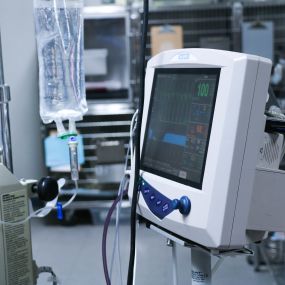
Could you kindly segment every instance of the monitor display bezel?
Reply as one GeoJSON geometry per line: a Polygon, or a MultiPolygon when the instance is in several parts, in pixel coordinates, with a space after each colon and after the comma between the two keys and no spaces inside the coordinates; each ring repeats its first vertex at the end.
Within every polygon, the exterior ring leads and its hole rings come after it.
{"type": "Polygon", "coordinates": [[[141,157],[141,165],[140,169],[148,172],[165,178],[197,189],[202,190],[202,186],[204,178],[204,174],[206,165],[208,151],[211,134],[214,114],[215,110],[217,94],[220,81],[221,68],[202,68],[197,67],[193,68],[155,68],[150,101],[148,110],[146,127],[144,135],[142,152],[141,157]],[[158,76],[160,74],[188,74],[201,75],[205,74],[210,75],[216,75],[217,77],[213,100],[207,139],[203,164],[201,172],[201,177],[200,182],[190,181],[192,180],[182,178],[153,168],[148,166],[144,165],[144,161],[149,128],[154,99],[154,94],[158,76]]]}

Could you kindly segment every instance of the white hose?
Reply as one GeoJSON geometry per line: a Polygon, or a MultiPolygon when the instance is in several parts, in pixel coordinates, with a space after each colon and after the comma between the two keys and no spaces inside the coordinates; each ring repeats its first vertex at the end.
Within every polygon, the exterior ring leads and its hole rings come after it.
{"type": "MultiPolygon", "coordinates": [[[[118,254],[119,267],[120,279],[121,285],[123,285],[122,270],[121,262],[120,243],[120,218],[124,189],[126,188],[127,180],[125,176],[124,177],[121,182],[119,187],[118,196],[120,197],[120,201],[118,205],[117,204],[116,215],[116,224],[115,235],[110,266],[110,275],[112,279],[112,276],[114,264],[116,251],[117,248],[118,254]]],[[[133,154],[134,156],[133,147],[133,135],[136,125],[136,121],[138,113],[137,109],[132,118],[130,128],[130,140],[125,163],[124,173],[126,174],[128,173],[127,169],[128,165],[128,157],[130,154],[131,160],[131,164],[132,166],[133,154]]]]}
{"type": "Polygon", "coordinates": [[[121,285],[123,284],[122,279],[121,257],[120,248],[120,218],[121,208],[123,196],[123,192],[125,184],[125,176],[124,178],[120,184],[119,191],[120,201],[118,205],[117,204],[116,215],[116,225],[114,242],[113,246],[112,257],[110,267],[110,275],[112,279],[113,268],[115,259],[116,248],[118,250],[119,268],[120,275],[121,285]]]}
{"type": "Polygon", "coordinates": [[[135,129],[136,125],[137,116],[138,114],[138,110],[135,111],[137,112],[135,112],[131,121],[130,132],[130,145],[131,157],[131,161],[133,158],[133,154],[134,156],[133,150],[134,152],[133,145],[133,133],[135,129]]]}
{"type": "MultiPolygon", "coordinates": [[[[58,208],[55,206],[52,207],[48,206],[37,210],[31,213],[28,217],[21,221],[17,222],[9,222],[1,221],[0,219],[0,225],[4,225],[13,226],[21,225],[27,223],[30,219],[35,218],[41,218],[47,216],[50,212],[50,210],[55,210],[58,208]],[[43,211],[47,211],[47,213],[45,215],[41,216],[39,216],[43,211]]],[[[61,207],[64,209],[68,207],[75,199],[78,193],[78,183],[79,182],[75,181],[75,190],[73,196],[61,207]]]]}
{"type": "MultiPolygon", "coordinates": [[[[78,193],[78,182],[77,180],[73,182],[75,183],[75,188],[73,196],[71,197],[69,201],[65,203],[62,207],[64,209],[68,207],[75,199],[78,193]]],[[[56,207],[55,208],[56,210],[56,207]]]]}
{"type": "MultiPolygon", "coordinates": [[[[123,284],[122,275],[121,259],[120,246],[120,234],[119,230],[120,226],[120,216],[124,189],[126,188],[127,180],[125,175],[124,177],[121,181],[119,188],[118,195],[120,197],[120,201],[116,209],[116,225],[114,242],[113,247],[112,256],[110,266],[110,275],[112,279],[113,268],[115,259],[115,255],[116,249],[118,249],[119,269],[120,274],[121,284],[123,284]]],[[[128,163],[128,159],[126,157],[125,166],[125,171],[126,171],[128,163]]],[[[130,145],[127,152],[127,157],[128,157],[130,150],[130,145]]]]}

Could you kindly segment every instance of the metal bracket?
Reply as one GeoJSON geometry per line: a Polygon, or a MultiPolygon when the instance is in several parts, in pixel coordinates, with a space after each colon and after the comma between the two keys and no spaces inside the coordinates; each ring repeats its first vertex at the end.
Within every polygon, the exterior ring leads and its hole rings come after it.
{"type": "Polygon", "coordinates": [[[1,32],[0,30],[0,133],[1,131],[0,137],[0,141],[2,152],[0,156],[1,161],[12,173],[13,171],[12,152],[11,135],[10,131],[9,108],[10,94],[10,90],[9,86],[5,84],[4,75],[3,60],[2,55],[1,32]]]}
{"type": "Polygon", "coordinates": [[[180,238],[152,224],[148,226],[152,230],[167,238],[167,246],[172,247],[173,283],[174,285],[178,285],[178,268],[177,251],[176,247],[178,243],[179,244],[184,247],[191,249],[192,283],[190,284],[197,285],[212,285],[212,276],[217,270],[223,261],[225,257],[229,256],[233,257],[239,255],[251,255],[254,253],[249,249],[244,247],[239,249],[233,249],[225,250],[206,248],[201,245],[190,242],[192,241],[187,241],[180,238]],[[211,255],[216,257],[219,259],[213,267],[211,265],[211,255]]]}
{"type": "MultiPolygon", "coordinates": [[[[162,235],[167,238],[167,239],[180,245],[189,248],[197,248],[212,255],[216,257],[223,257],[232,256],[230,257],[241,255],[253,255],[253,251],[248,248],[245,247],[237,249],[222,249],[224,250],[218,249],[212,249],[201,246],[201,245],[189,242],[185,242],[185,241],[177,237],[170,234],[170,233],[166,232],[159,228],[151,224],[149,228],[162,235]]],[[[172,244],[168,241],[168,246],[169,245],[172,244]]]]}
{"type": "Polygon", "coordinates": [[[11,100],[10,91],[10,87],[7,85],[0,85],[0,104],[4,104],[9,102],[11,100]]]}

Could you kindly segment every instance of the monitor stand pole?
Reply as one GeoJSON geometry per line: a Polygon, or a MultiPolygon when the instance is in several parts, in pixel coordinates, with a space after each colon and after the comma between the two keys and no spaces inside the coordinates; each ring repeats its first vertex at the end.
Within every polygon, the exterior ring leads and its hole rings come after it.
{"type": "Polygon", "coordinates": [[[208,285],[212,284],[211,281],[212,274],[211,265],[211,257],[210,253],[199,248],[192,248],[191,251],[192,274],[192,285],[208,285]]]}
{"type": "Polygon", "coordinates": [[[233,257],[243,255],[253,255],[253,252],[249,249],[245,247],[237,249],[224,250],[214,249],[207,249],[203,247],[188,241],[183,240],[176,236],[159,228],[155,225],[149,224],[148,228],[167,238],[167,246],[172,247],[172,259],[173,281],[173,285],[185,285],[189,283],[189,278],[179,275],[179,267],[177,247],[181,246],[188,250],[191,250],[192,276],[192,285],[212,285],[212,277],[218,269],[223,261],[225,257],[233,257]],[[211,266],[211,255],[218,259],[216,263],[211,266]]]}
{"type": "MultiPolygon", "coordinates": [[[[211,257],[210,253],[202,249],[194,247],[188,250],[191,250],[191,258],[192,268],[191,272],[192,278],[192,283],[188,284],[197,285],[211,285],[212,270],[211,267],[211,257]]],[[[178,262],[177,247],[177,243],[168,241],[168,245],[172,247],[172,254],[173,276],[173,285],[180,285],[179,281],[183,284],[187,284],[185,280],[177,280],[179,279],[178,274],[178,266],[179,268],[178,262]]]]}

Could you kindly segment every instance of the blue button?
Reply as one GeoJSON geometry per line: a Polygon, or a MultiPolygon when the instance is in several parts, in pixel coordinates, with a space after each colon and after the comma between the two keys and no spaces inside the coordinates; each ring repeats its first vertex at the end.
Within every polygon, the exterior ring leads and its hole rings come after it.
{"type": "Polygon", "coordinates": [[[150,198],[151,201],[154,201],[155,199],[155,195],[151,195],[150,198]]]}
{"type": "Polygon", "coordinates": [[[156,203],[157,206],[160,206],[162,203],[161,199],[160,201],[159,199],[156,203]]]}
{"type": "Polygon", "coordinates": [[[162,210],[164,212],[165,212],[169,210],[169,204],[167,203],[163,205],[162,210]]]}
{"type": "Polygon", "coordinates": [[[150,189],[147,188],[143,190],[143,193],[146,195],[150,193],[150,189]]]}

